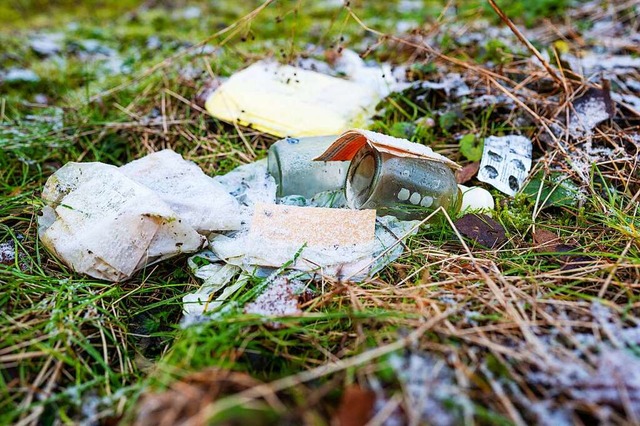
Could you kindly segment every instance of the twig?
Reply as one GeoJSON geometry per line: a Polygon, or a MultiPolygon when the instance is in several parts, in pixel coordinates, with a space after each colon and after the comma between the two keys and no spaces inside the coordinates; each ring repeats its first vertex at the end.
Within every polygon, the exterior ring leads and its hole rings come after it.
{"type": "Polygon", "coordinates": [[[528,40],[520,31],[504,12],[500,8],[495,2],[494,0],[487,0],[491,6],[505,24],[511,29],[514,34],[536,57],[542,64],[553,80],[563,87],[566,87],[566,83],[559,77],[540,53],[528,40]]]}

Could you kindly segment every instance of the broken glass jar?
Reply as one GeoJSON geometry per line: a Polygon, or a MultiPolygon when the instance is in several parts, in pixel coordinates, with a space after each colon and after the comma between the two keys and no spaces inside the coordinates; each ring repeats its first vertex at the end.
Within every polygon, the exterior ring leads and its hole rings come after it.
{"type": "Polygon", "coordinates": [[[462,198],[453,173],[449,167],[441,162],[422,158],[414,158],[400,157],[373,149],[370,145],[365,145],[355,155],[348,170],[345,188],[345,195],[349,207],[357,209],[376,209],[378,216],[392,215],[402,220],[421,220],[441,206],[448,212],[453,214],[459,210],[462,198]]]}
{"type": "Polygon", "coordinates": [[[349,166],[349,161],[313,161],[313,159],[323,153],[335,140],[337,136],[324,136],[320,137],[314,137],[296,138],[288,137],[273,144],[270,148],[268,154],[268,171],[275,179],[277,186],[277,196],[281,197],[289,195],[299,195],[310,198],[322,191],[341,190],[344,186],[347,170],[349,166]]]}

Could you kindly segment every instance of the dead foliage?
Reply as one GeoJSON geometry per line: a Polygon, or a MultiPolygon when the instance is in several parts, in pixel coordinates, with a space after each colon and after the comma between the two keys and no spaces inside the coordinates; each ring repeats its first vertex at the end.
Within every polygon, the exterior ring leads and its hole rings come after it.
{"type": "MultiPolygon", "coordinates": [[[[137,407],[137,413],[134,424],[139,426],[148,425],[170,426],[175,425],[209,425],[207,408],[215,401],[225,396],[243,391],[262,384],[247,374],[213,368],[209,368],[189,375],[172,383],[167,390],[160,392],[148,392],[143,395],[137,407]]],[[[279,406],[279,401],[273,395],[266,398],[267,403],[279,406]]]]}
{"type": "Polygon", "coordinates": [[[373,391],[364,389],[357,385],[351,385],[344,390],[337,415],[337,423],[341,426],[363,426],[367,424],[371,418],[373,414],[375,399],[375,394],[373,391]]]}
{"type": "Polygon", "coordinates": [[[465,236],[471,239],[479,244],[488,248],[497,248],[504,244],[507,240],[505,233],[504,227],[499,223],[487,215],[483,214],[466,214],[455,222],[456,228],[465,236]]]}

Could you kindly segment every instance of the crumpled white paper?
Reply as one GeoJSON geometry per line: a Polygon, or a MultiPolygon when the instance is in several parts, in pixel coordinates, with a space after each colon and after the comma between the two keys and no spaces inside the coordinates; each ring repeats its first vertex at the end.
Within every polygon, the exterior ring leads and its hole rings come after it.
{"type": "MultiPolygon", "coordinates": [[[[236,290],[235,286],[226,287],[222,294],[213,299],[212,295],[221,290],[240,272],[240,268],[231,264],[219,263],[210,263],[199,267],[195,262],[196,259],[208,259],[206,254],[201,253],[189,258],[189,265],[191,269],[198,278],[204,279],[202,286],[195,292],[187,294],[183,298],[183,309],[185,314],[200,314],[206,311],[211,311],[221,306],[224,301],[236,290]]],[[[203,253],[211,253],[207,251],[203,253]]]]}
{"type": "Polygon", "coordinates": [[[102,163],[68,163],[47,179],[42,195],[45,205],[39,220],[39,235],[44,245],[73,270],[99,279],[118,281],[130,278],[132,274],[150,264],[179,254],[197,251],[206,244],[206,238],[198,232],[207,234],[216,230],[238,229],[240,225],[238,202],[224,188],[207,176],[196,166],[172,151],[161,151],[120,168],[102,163]]]}
{"type": "Polygon", "coordinates": [[[208,233],[212,231],[240,229],[241,225],[239,216],[240,206],[235,198],[229,194],[223,186],[207,175],[193,162],[186,161],[178,154],[171,150],[162,150],[131,162],[121,167],[120,171],[133,180],[151,189],[177,213],[183,221],[200,233],[208,233]]]}

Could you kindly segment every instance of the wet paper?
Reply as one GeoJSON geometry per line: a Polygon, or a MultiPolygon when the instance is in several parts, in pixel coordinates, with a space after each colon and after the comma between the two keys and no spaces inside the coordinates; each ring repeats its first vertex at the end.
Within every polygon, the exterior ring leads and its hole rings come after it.
{"type": "Polygon", "coordinates": [[[149,155],[120,168],[102,163],[68,163],[47,180],[42,195],[45,205],[39,218],[39,235],[45,247],[76,272],[110,281],[120,281],[128,279],[137,271],[150,264],[184,253],[196,252],[206,244],[205,234],[218,230],[238,229],[241,225],[237,215],[240,210],[238,202],[220,185],[207,176],[196,166],[172,151],[167,150],[149,155]]]}

